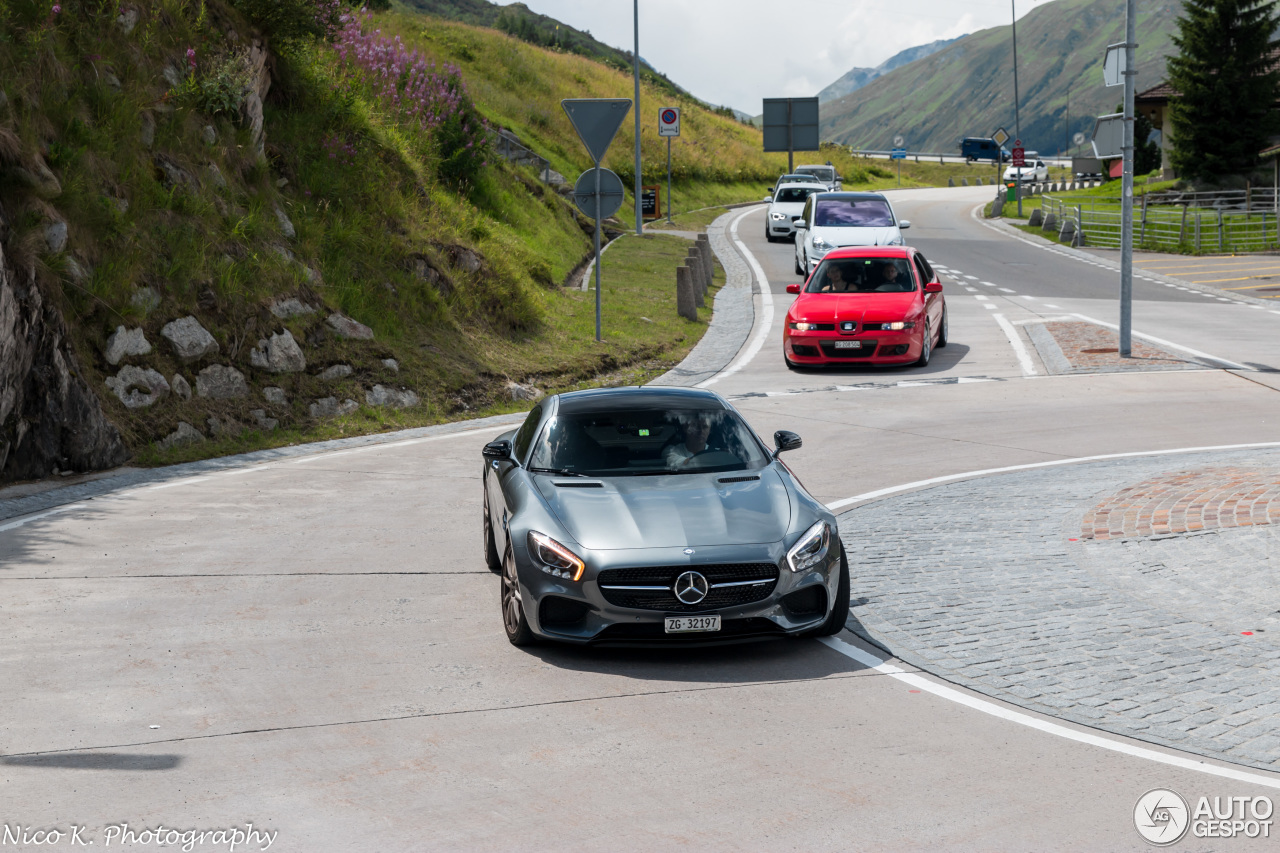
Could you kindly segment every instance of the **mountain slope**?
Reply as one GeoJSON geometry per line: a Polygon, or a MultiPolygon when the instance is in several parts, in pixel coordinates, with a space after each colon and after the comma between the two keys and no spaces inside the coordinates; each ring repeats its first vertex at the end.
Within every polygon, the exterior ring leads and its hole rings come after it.
{"type": "MultiPolygon", "coordinates": [[[[1000,125],[1015,132],[1010,26],[976,32],[923,59],[886,74],[861,89],[823,106],[823,139],[860,147],[887,148],[895,134],[904,135],[911,150],[954,152],[959,136],[988,135],[1000,125]]],[[[1123,90],[1103,87],[1101,67],[1106,45],[1124,40],[1124,16],[1113,0],[1057,0],[1035,9],[1018,22],[1018,41],[1021,129],[1026,146],[1046,153],[1063,149],[1074,131],[1091,132],[1095,116],[1111,112],[1123,90]]],[[[1139,3],[1138,36],[1138,89],[1148,88],[1162,80],[1180,3],[1145,0],[1139,3]]]]}
{"type": "Polygon", "coordinates": [[[965,36],[960,36],[955,38],[938,40],[928,44],[916,46],[902,51],[874,68],[855,67],[818,93],[820,103],[836,100],[865,86],[873,80],[909,63],[933,54],[965,36]]]}
{"type": "MultiPolygon", "coordinates": [[[[529,43],[587,57],[619,69],[630,71],[632,64],[631,53],[600,42],[588,32],[578,30],[556,19],[532,11],[523,2],[500,6],[487,0],[402,0],[405,8],[442,19],[500,30],[529,43]]],[[[647,63],[642,56],[640,60],[642,76],[657,87],[673,94],[688,94],[647,63]]]]}

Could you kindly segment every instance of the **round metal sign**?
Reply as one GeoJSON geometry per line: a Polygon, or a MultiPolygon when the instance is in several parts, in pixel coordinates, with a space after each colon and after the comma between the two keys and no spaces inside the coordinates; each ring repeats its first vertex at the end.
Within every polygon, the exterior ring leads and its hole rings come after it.
{"type": "Polygon", "coordinates": [[[1086,135],[1082,132],[1076,132],[1072,137],[1074,145],[1082,145],[1086,140],[1086,135]]]}
{"type": "Polygon", "coordinates": [[[905,143],[905,138],[900,135],[896,135],[893,140],[894,147],[902,147],[905,143]]]}
{"type": "Polygon", "coordinates": [[[663,123],[668,124],[672,124],[676,122],[678,116],[675,110],[668,108],[663,110],[662,110],[660,118],[663,123]]]}
{"type": "Polygon", "coordinates": [[[590,169],[583,173],[576,182],[573,195],[575,204],[582,213],[589,218],[598,220],[608,218],[618,211],[624,200],[624,187],[620,177],[608,169],[599,169],[600,180],[599,211],[596,204],[596,169],[590,169]]]}

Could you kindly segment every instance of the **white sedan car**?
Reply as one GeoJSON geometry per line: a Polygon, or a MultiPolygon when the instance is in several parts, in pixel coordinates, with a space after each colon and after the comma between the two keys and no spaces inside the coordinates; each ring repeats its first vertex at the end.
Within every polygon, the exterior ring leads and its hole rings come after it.
{"type": "Polygon", "coordinates": [[[807,277],[830,250],[851,246],[899,246],[904,244],[902,231],[910,227],[909,220],[898,220],[887,198],[879,193],[859,192],[826,192],[812,195],[806,203],[800,219],[795,222],[795,273],[807,277]]]}
{"type": "Polygon", "coordinates": [[[1003,181],[1019,180],[1025,182],[1048,182],[1048,168],[1046,163],[1037,157],[1029,156],[1025,158],[1026,165],[1022,167],[1010,167],[1003,173],[1003,181]]]}
{"type": "Polygon", "coordinates": [[[816,182],[808,183],[788,183],[778,186],[771,198],[767,199],[769,206],[766,214],[765,235],[769,242],[791,239],[794,234],[793,222],[801,217],[807,200],[812,195],[826,191],[824,186],[816,182]]]}

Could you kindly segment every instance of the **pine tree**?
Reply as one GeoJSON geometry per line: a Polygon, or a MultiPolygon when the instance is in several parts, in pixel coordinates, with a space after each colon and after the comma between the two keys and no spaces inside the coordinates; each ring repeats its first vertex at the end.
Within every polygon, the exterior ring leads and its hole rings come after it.
{"type": "Polygon", "coordinates": [[[1267,146],[1270,136],[1280,127],[1274,107],[1280,92],[1280,75],[1272,67],[1271,51],[1280,46],[1272,37],[1280,21],[1273,0],[1184,0],[1184,15],[1178,19],[1179,34],[1172,40],[1181,53],[1168,59],[1168,81],[1181,95],[1170,102],[1173,131],[1172,163],[1181,175],[1193,179],[1209,179],[1246,173],[1258,164],[1258,152],[1267,146]]]}

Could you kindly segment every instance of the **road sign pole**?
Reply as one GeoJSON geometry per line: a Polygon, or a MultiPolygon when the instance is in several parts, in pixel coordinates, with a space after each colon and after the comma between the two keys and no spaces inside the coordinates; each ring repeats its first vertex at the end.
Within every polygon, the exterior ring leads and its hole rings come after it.
{"type": "MultiPolygon", "coordinates": [[[[1020,125],[1020,108],[1019,104],[1017,54],[1016,43],[1016,0],[1011,0],[1012,24],[1013,71],[1015,95],[1015,138],[1021,140],[1020,125]]],[[[1018,217],[1022,218],[1021,170],[1017,172],[1018,179],[1017,184],[1018,188],[1017,193],[1018,217]]]]}
{"type": "MultiPolygon", "coordinates": [[[[595,207],[597,214],[595,221],[594,239],[595,271],[595,340],[599,343],[602,339],[601,326],[601,217],[598,215],[602,208],[601,197],[601,176],[600,163],[598,160],[595,165],[595,207]]],[[[639,218],[639,205],[637,201],[637,215],[639,218]]]]}
{"type": "Polygon", "coordinates": [[[1136,17],[1135,0],[1127,0],[1126,17],[1126,43],[1125,50],[1122,191],[1122,212],[1119,355],[1126,358],[1131,356],[1132,313],[1133,213],[1134,123],[1136,65],[1135,61],[1136,17]]]}
{"type": "Polygon", "coordinates": [[[671,188],[671,137],[667,136],[667,190],[668,190],[666,203],[667,207],[667,222],[672,225],[672,212],[671,207],[672,203],[671,188]]]}
{"type": "MultiPolygon", "coordinates": [[[[634,18],[634,42],[633,61],[634,83],[635,125],[635,148],[634,161],[635,178],[634,182],[635,212],[635,223],[637,236],[642,235],[643,227],[642,220],[641,183],[642,179],[641,170],[641,119],[640,96],[640,80],[638,19],[638,0],[634,0],[633,4],[634,18]]],[[[599,332],[597,328],[597,340],[599,340],[599,332]]]]}

